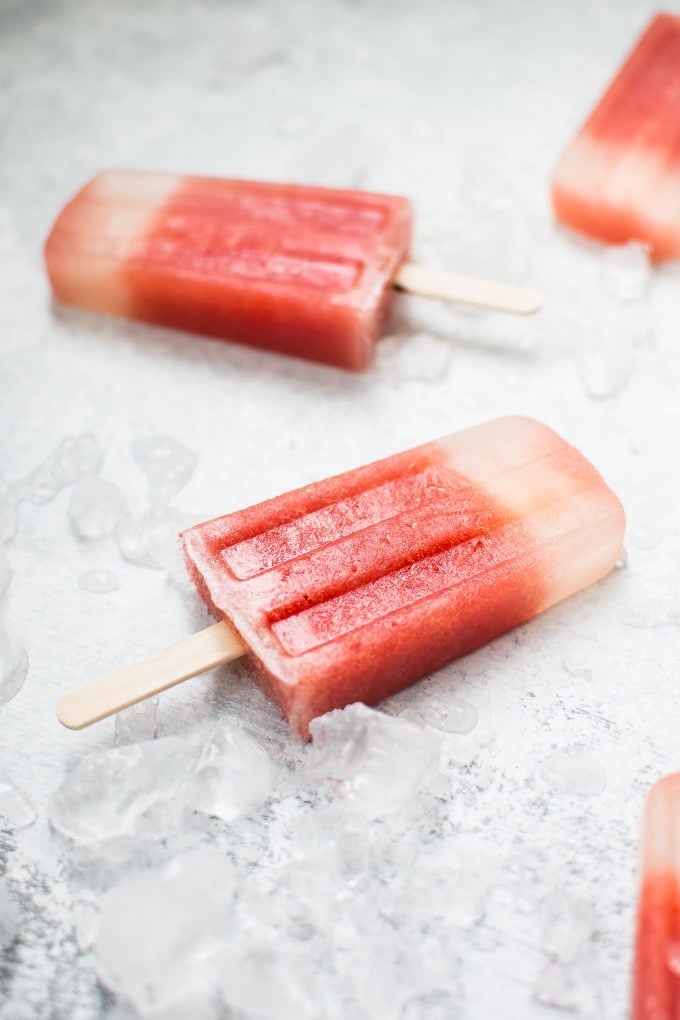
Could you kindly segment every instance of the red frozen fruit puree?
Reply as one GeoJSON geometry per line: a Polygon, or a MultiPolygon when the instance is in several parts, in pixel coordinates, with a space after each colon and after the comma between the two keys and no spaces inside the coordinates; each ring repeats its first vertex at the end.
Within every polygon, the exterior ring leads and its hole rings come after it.
{"type": "Polygon", "coordinates": [[[564,224],[586,235],[615,244],[636,240],[647,243],[653,258],[660,260],[680,258],[680,17],[660,13],[651,22],[586,123],[559,160],[553,177],[552,194],[556,215],[564,224]]]}
{"type": "Polygon", "coordinates": [[[529,419],[510,417],[479,426],[197,526],[183,535],[190,575],[214,614],[231,621],[251,650],[265,686],[302,737],[313,717],[355,701],[376,702],[608,573],[620,552],[624,523],[620,504],[592,466],[550,429],[529,419]]]}
{"type": "Polygon", "coordinates": [[[680,772],[665,777],[653,786],[647,798],[643,835],[642,868],[637,916],[637,928],[634,971],[632,1020],[676,1020],[680,1014],[680,772]]]}
{"type": "Polygon", "coordinates": [[[67,303],[259,347],[355,370],[367,367],[389,305],[394,274],[409,252],[411,232],[411,206],[405,198],[346,190],[146,173],[106,172],[91,180],[61,212],[46,243],[46,262],[55,297],[67,303]]]}

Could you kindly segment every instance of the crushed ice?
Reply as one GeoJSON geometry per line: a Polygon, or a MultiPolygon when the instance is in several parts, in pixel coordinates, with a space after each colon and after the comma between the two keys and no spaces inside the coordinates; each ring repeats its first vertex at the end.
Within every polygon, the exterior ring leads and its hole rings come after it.
{"type": "Polygon", "coordinates": [[[128,708],[120,712],[115,716],[114,729],[114,741],[116,745],[132,744],[155,739],[157,730],[160,698],[156,696],[128,708]]]}

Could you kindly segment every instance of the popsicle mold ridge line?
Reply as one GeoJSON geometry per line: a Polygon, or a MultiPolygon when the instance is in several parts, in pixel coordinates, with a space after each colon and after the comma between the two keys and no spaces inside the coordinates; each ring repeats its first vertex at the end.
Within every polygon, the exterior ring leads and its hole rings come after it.
{"type": "Polygon", "coordinates": [[[45,243],[45,260],[54,295],[60,301],[98,311],[244,343],[357,371],[367,366],[393,294],[392,279],[409,254],[413,214],[407,198],[365,192],[141,172],[106,171],[85,185],[60,213],[45,243]]]}
{"type": "Polygon", "coordinates": [[[613,568],[621,548],[625,523],[620,503],[591,464],[550,429],[528,418],[509,418],[493,421],[194,527],[183,534],[188,568],[200,594],[216,617],[228,620],[251,651],[263,684],[300,735],[307,738],[310,719],[353,701],[375,702],[529,618],[605,575],[613,568]]]}
{"type": "Polygon", "coordinates": [[[663,777],[653,785],[646,799],[644,814],[633,982],[632,1020],[676,1020],[680,1005],[680,772],[663,777]]]}
{"type": "Polygon", "coordinates": [[[552,201],[556,217],[569,228],[600,240],[618,245],[634,239],[647,243],[653,260],[680,259],[680,17],[662,12],[653,18],[592,113],[558,161],[552,181],[552,201]]]}

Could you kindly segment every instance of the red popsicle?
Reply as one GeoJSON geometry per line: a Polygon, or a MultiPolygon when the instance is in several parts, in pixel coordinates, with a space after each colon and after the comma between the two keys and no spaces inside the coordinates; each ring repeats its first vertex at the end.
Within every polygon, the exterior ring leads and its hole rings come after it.
{"type": "Polygon", "coordinates": [[[86,185],[61,212],[46,242],[45,257],[54,295],[60,301],[98,311],[236,341],[357,371],[368,365],[396,285],[425,294],[524,313],[537,310],[536,298],[525,290],[422,270],[406,263],[411,240],[412,212],[408,199],[358,191],[147,173],[105,172],[86,185]]]}
{"type": "Polygon", "coordinates": [[[680,772],[659,780],[652,788],[647,798],[644,820],[640,887],[637,917],[637,933],[634,972],[632,1020],[676,1020],[680,1015],[680,772]]]}
{"type": "Polygon", "coordinates": [[[509,418],[491,422],[194,527],[183,535],[189,571],[208,606],[222,622],[168,650],[64,697],[58,709],[63,723],[76,729],[249,650],[268,692],[303,738],[313,717],[355,701],[375,702],[599,579],[612,568],[621,550],[624,522],[621,505],[589,462],[548,428],[528,418],[509,418]]]}
{"type": "Polygon", "coordinates": [[[632,240],[647,242],[654,260],[680,258],[680,17],[660,13],[653,19],[584,126],[560,158],[553,177],[552,198],[556,216],[568,227],[602,241],[619,244],[632,240]]]}

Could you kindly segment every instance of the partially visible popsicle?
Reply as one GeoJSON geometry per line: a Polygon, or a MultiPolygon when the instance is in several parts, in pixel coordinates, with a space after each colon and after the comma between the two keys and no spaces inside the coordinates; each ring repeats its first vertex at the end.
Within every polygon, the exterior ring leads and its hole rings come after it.
{"type": "Polygon", "coordinates": [[[676,1020],[680,1014],[680,772],[664,777],[653,786],[647,797],[643,827],[640,886],[637,916],[637,932],[634,971],[632,1020],[676,1020]]]}
{"type": "MultiPolygon", "coordinates": [[[[550,429],[528,418],[506,418],[484,424],[194,527],[183,535],[188,568],[201,595],[228,635],[238,634],[238,645],[226,647],[223,661],[249,648],[264,686],[298,733],[306,738],[310,719],[354,701],[376,702],[608,574],[620,553],[625,523],[620,503],[590,463],[550,429]]],[[[89,688],[63,699],[58,712],[63,723],[78,728],[132,702],[207,668],[205,661],[191,672],[170,657],[154,665],[153,677],[115,674],[89,688]]],[[[213,645],[199,651],[213,666],[221,657],[213,645]]]]}
{"type": "Polygon", "coordinates": [[[655,16],[583,127],[561,157],[555,170],[552,185],[553,206],[558,219],[575,230],[602,241],[619,244],[632,240],[647,242],[654,260],[680,258],[680,17],[663,13],[655,16]]]}
{"type": "Polygon", "coordinates": [[[163,174],[113,171],[99,174],[77,194],[58,216],[45,245],[46,263],[54,295],[60,301],[98,311],[236,341],[353,370],[368,366],[395,287],[445,299],[527,313],[539,307],[534,295],[522,289],[429,271],[406,263],[411,242],[412,210],[407,198],[347,190],[163,174]]]}

